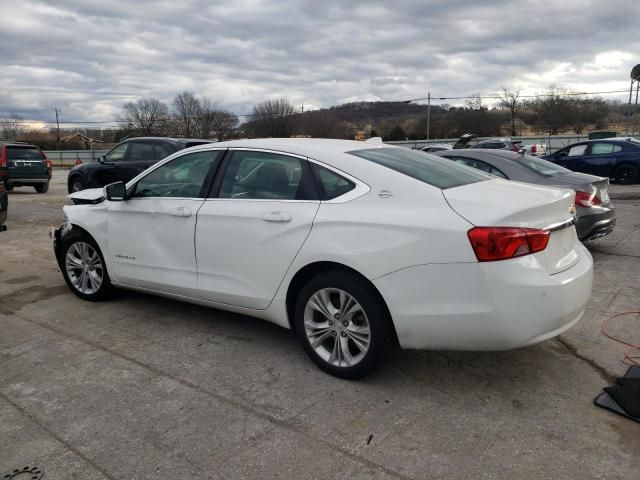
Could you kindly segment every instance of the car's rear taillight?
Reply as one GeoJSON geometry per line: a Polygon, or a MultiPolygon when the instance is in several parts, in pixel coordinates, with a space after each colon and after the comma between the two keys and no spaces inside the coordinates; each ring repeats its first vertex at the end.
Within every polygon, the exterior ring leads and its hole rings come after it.
{"type": "Polygon", "coordinates": [[[475,227],[468,231],[468,237],[478,260],[482,262],[496,261],[519,257],[544,250],[547,246],[549,239],[549,232],[544,230],[527,228],[505,227],[475,227]]]}
{"type": "Polygon", "coordinates": [[[583,207],[588,208],[602,204],[601,199],[597,196],[595,191],[593,192],[588,192],[576,191],[575,201],[576,205],[583,207]]]}
{"type": "Polygon", "coordinates": [[[6,166],[7,161],[6,156],[6,147],[4,146],[2,146],[0,150],[0,168],[5,168],[6,166]]]}
{"type": "Polygon", "coordinates": [[[531,153],[536,153],[537,151],[537,145],[533,144],[535,145],[532,145],[531,149],[531,153]]]}
{"type": "Polygon", "coordinates": [[[37,150],[40,152],[44,159],[46,164],[49,176],[53,175],[52,174],[52,163],[48,158],[44,151],[43,151],[39,149],[37,150]]]}

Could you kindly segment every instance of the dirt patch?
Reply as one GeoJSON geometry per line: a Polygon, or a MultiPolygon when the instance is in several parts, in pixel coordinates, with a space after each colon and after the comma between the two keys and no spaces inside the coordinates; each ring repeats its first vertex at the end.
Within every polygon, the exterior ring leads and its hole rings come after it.
{"type": "Polygon", "coordinates": [[[0,303],[0,313],[6,315],[15,313],[28,305],[53,298],[61,295],[70,294],[68,287],[65,285],[59,285],[57,286],[40,286],[26,287],[11,293],[6,300],[0,303]]]}
{"type": "Polygon", "coordinates": [[[36,276],[27,276],[23,277],[19,277],[5,280],[3,283],[10,285],[14,285],[26,283],[40,279],[40,277],[36,276]]]}

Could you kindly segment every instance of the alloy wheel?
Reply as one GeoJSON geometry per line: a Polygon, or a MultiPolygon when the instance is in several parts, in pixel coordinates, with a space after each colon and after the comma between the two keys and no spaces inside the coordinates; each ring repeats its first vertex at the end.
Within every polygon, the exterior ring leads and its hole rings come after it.
{"type": "Polygon", "coordinates": [[[329,364],[338,367],[351,367],[361,362],[369,350],[371,343],[371,331],[369,321],[363,308],[355,298],[345,291],[335,288],[324,288],[313,294],[307,302],[304,312],[304,323],[305,333],[311,347],[319,357],[329,364]]]}
{"type": "Polygon", "coordinates": [[[100,288],[103,281],[104,271],[101,259],[96,249],[91,245],[85,242],[75,242],[68,248],[65,259],[65,268],[69,279],[75,289],[84,294],[95,294],[100,288]]]}

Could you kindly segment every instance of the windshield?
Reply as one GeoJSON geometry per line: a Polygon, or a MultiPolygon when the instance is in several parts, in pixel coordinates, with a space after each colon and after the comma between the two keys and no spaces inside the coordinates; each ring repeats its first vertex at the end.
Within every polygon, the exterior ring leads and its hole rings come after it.
{"type": "Polygon", "coordinates": [[[346,153],[368,160],[438,188],[445,189],[487,180],[494,178],[479,171],[424,152],[401,148],[376,148],[351,151],[346,153]]]}
{"type": "Polygon", "coordinates": [[[33,147],[29,147],[7,146],[6,149],[7,159],[12,160],[43,160],[43,156],[37,148],[33,147]]]}
{"type": "Polygon", "coordinates": [[[545,177],[551,177],[571,172],[572,171],[545,160],[526,154],[524,154],[516,161],[525,167],[545,177]]]}

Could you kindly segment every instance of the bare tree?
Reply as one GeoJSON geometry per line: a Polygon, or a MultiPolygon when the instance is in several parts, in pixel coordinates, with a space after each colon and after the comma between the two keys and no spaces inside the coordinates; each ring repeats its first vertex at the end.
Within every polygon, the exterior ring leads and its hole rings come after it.
{"type": "Polygon", "coordinates": [[[521,100],[519,100],[520,94],[520,89],[510,90],[503,86],[502,91],[498,96],[500,106],[510,111],[510,133],[513,137],[517,135],[516,126],[516,118],[523,105],[521,100]]]}
{"type": "Polygon", "coordinates": [[[309,111],[301,115],[297,125],[297,133],[316,138],[350,138],[352,129],[341,119],[338,113],[330,110],[309,111]]]}
{"type": "Polygon", "coordinates": [[[550,85],[544,94],[534,100],[531,104],[531,108],[537,116],[537,120],[550,134],[555,135],[564,130],[570,124],[570,102],[565,93],[565,91],[560,89],[554,85],[550,85]]]}
{"type": "Polygon", "coordinates": [[[209,98],[204,97],[200,99],[200,115],[197,120],[197,134],[203,138],[208,138],[212,136],[216,137],[220,141],[229,138],[239,123],[238,117],[231,112],[217,107],[209,98]]]}
{"type": "Polygon", "coordinates": [[[19,139],[21,135],[26,131],[23,124],[24,118],[19,115],[15,113],[10,113],[10,115],[2,120],[2,136],[7,140],[15,141],[19,139]]]}
{"type": "Polygon", "coordinates": [[[166,132],[167,124],[169,117],[169,111],[167,105],[155,98],[142,98],[135,102],[126,103],[123,108],[124,114],[124,118],[127,128],[135,130],[144,135],[161,135],[166,132]]]}
{"type": "Polygon", "coordinates": [[[606,119],[609,113],[609,108],[602,98],[596,97],[590,98],[579,95],[573,95],[569,101],[570,122],[573,129],[576,134],[581,134],[586,130],[588,126],[592,125],[596,128],[606,128],[606,119]]]}
{"type": "Polygon", "coordinates": [[[486,110],[486,106],[485,108],[482,103],[482,98],[479,92],[474,94],[472,94],[470,98],[466,101],[466,105],[469,109],[474,110],[486,110]]]}
{"type": "Polygon", "coordinates": [[[200,100],[191,92],[185,91],[175,96],[173,103],[173,117],[176,124],[177,133],[184,137],[191,137],[197,134],[199,118],[201,117],[202,107],[200,100]]]}
{"type": "Polygon", "coordinates": [[[296,107],[286,98],[274,98],[258,104],[254,106],[247,128],[256,136],[261,137],[290,137],[294,131],[294,125],[293,118],[297,111],[296,107]]]}

